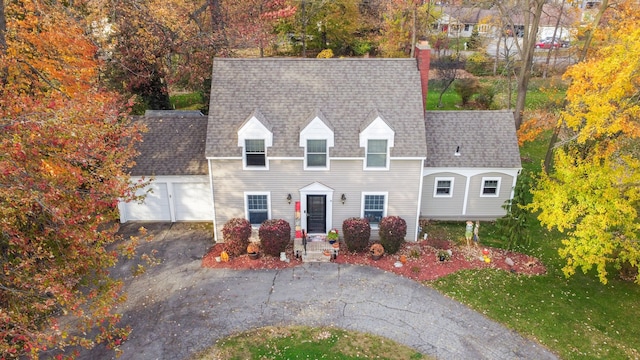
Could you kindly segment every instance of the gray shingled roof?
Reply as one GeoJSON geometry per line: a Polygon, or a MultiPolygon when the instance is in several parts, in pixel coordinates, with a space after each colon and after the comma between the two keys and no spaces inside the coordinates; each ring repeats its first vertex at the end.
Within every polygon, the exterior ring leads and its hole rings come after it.
{"type": "Polygon", "coordinates": [[[148,131],[143,134],[143,141],[135,146],[140,153],[136,159],[136,164],[131,170],[131,175],[135,176],[166,175],[208,175],[207,161],[205,155],[205,136],[207,129],[207,117],[190,114],[184,114],[178,111],[165,112],[160,116],[155,115],[134,118],[134,121],[147,125],[148,131]]]}
{"type": "Polygon", "coordinates": [[[364,157],[364,151],[359,145],[359,134],[364,124],[371,121],[371,114],[378,112],[395,132],[395,145],[390,154],[396,157],[424,157],[426,153],[426,142],[424,134],[424,119],[420,80],[415,59],[310,59],[288,58],[236,59],[216,58],[213,63],[212,87],[206,150],[206,157],[242,157],[242,149],[237,146],[237,130],[256,111],[263,115],[273,127],[273,147],[268,149],[268,155],[278,157],[304,157],[304,149],[299,146],[299,133],[308,122],[311,115],[321,113],[334,128],[336,146],[330,149],[330,157],[364,157]]]}
{"type": "Polygon", "coordinates": [[[521,168],[521,162],[515,127],[513,112],[505,110],[497,111],[427,111],[425,117],[428,154],[424,167],[462,167],[505,168],[521,168]],[[453,155],[459,145],[460,156],[453,155]]]}

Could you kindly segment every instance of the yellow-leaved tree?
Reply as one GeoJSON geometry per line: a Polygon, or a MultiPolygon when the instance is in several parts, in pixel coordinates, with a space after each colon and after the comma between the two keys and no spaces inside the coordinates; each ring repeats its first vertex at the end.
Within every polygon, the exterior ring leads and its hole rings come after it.
{"type": "Polygon", "coordinates": [[[564,76],[572,81],[567,93],[567,105],[559,118],[567,132],[559,147],[555,149],[553,170],[540,176],[538,184],[532,191],[534,198],[528,209],[539,212],[539,221],[549,229],[556,229],[565,234],[559,254],[568,261],[563,269],[566,276],[574,274],[577,269],[587,272],[595,266],[601,283],[607,283],[607,277],[612,265],[617,269],[630,270],[636,282],[640,284],[637,268],[640,256],[640,19],[636,5],[617,7],[606,27],[598,30],[596,34],[606,44],[588,59],[570,68],[564,76]]]}

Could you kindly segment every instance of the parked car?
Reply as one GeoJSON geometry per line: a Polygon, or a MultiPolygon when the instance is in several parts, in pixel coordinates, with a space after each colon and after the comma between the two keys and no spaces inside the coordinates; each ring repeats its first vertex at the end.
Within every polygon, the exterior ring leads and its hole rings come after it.
{"type": "Polygon", "coordinates": [[[560,41],[558,40],[545,39],[536,43],[535,47],[539,49],[545,49],[556,48],[556,49],[561,47],[562,45],[560,41]]]}

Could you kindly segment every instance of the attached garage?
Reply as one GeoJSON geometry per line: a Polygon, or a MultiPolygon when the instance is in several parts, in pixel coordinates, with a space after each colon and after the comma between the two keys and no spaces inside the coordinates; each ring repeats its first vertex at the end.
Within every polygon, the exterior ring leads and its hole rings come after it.
{"type": "Polygon", "coordinates": [[[207,120],[200,112],[186,111],[150,111],[135,120],[148,128],[143,140],[137,147],[140,154],[136,159],[136,164],[131,170],[132,182],[142,177],[154,179],[147,188],[138,191],[138,195],[147,194],[142,204],[134,201],[119,204],[121,222],[134,221],[213,221],[214,216],[212,195],[208,175],[207,161],[204,154],[207,120]]]}

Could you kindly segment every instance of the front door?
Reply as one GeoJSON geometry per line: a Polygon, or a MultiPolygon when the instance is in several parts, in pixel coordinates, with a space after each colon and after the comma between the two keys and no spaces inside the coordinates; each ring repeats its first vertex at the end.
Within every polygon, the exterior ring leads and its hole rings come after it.
{"type": "Polygon", "coordinates": [[[307,195],[307,233],[311,234],[314,233],[326,233],[326,195],[307,195]]]}

